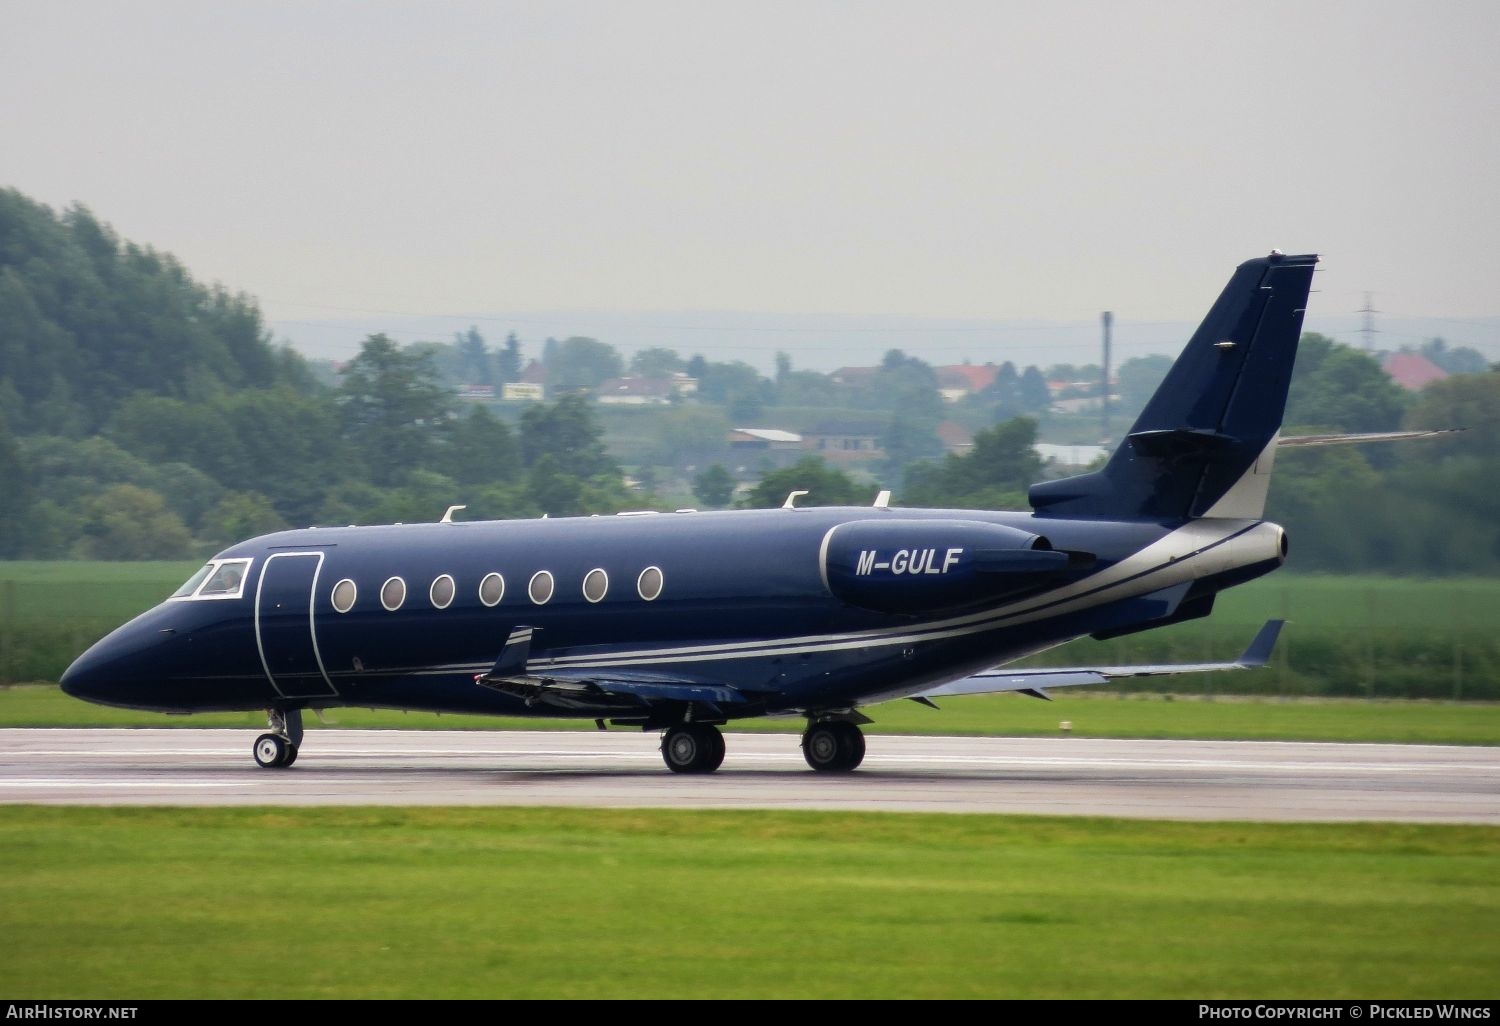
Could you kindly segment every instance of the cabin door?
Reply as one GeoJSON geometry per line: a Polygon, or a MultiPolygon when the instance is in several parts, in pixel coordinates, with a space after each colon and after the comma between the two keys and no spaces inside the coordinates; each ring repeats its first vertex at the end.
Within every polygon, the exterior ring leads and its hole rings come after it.
{"type": "Polygon", "coordinates": [[[326,674],[317,647],[313,612],[317,583],[324,556],[321,552],[274,553],[265,562],[257,590],[255,624],[258,645],[266,674],[279,695],[288,698],[330,697],[337,694],[326,674]]]}

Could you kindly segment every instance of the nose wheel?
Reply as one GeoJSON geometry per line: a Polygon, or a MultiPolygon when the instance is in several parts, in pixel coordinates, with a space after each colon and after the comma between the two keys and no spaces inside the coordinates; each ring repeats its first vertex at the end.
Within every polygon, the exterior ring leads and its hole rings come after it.
{"type": "Polygon", "coordinates": [[[263,768],[287,768],[295,762],[298,752],[298,746],[278,735],[267,733],[259,736],[254,744],[253,752],[256,763],[263,768]]]}
{"type": "Polygon", "coordinates": [[[255,762],[262,768],[288,768],[296,762],[303,733],[301,709],[282,710],[272,709],[268,711],[268,722],[271,732],[260,735],[256,740],[252,749],[255,762]]]}
{"type": "Polygon", "coordinates": [[[863,760],[866,748],[864,735],[857,725],[843,721],[824,721],[810,724],[802,739],[802,747],[805,760],[812,769],[822,772],[849,772],[857,768],[863,760]]]}

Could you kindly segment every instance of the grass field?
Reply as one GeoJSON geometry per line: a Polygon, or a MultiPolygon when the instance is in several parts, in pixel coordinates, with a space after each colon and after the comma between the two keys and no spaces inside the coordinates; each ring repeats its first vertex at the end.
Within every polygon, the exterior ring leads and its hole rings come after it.
{"type": "Polygon", "coordinates": [[[38,998],[1265,998],[1494,998],[1500,984],[1500,829],[1455,827],[1212,824],[974,816],[504,809],[83,809],[0,807],[0,992],[38,998]]]}
{"type": "MultiPolygon", "coordinates": [[[[1076,736],[1083,737],[1333,741],[1500,745],[1500,703],[1459,703],[1333,699],[1198,698],[1131,693],[1111,694],[1104,688],[1089,694],[1059,693],[1050,704],[1012,694],[945,699],[937,712],[902,700],[865,709],[876,722],[865,728],[868,733],[997,736],[1076,736]]],[[[49,684],[0,688],[0,727],[231,727],[249,730],[265,727],[262,713],[243,713],[173,716],[96,706],[70,698],[49,684]]],[[[329,726],[347,728],[594,730],[591,721],[460,716],[363,709],[334,709],[325,714],[329,726]]],[[[799,717],[736,721],[727,730],[800,732],[805,724],[799,717]]],[[[308,730],[320,729],[318,719],[307,716],[308,730]]]]}

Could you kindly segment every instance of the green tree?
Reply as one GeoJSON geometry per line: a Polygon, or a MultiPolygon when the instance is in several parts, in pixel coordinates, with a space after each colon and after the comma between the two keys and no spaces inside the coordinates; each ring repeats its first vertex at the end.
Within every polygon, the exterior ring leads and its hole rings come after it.
{"type": "Polygon", "coordinates": [[[602,475],[620,476],[619,468],[606,452],[602,438],[602,431],[594,418],[589,400],[584,395],[573,394],[564,396],[553,404],[533,404],[523,414],[521,420],[521,449],[524,465],[532,470],[550,456],[548,474],[560,474],[582,479],[602,475]]]}
{"type": "Polygon", "coordinates": [[[747,508],[770,508],[782,506],[792,490],[806,490],[808,494],[799,498],[798,506],[867,505],[874,500],[877,488],[859,484],[846,474],[825,464],[821,458],[810,454],[791,466],[766,473],[740,503],[747,508]]]}
{"type": "Polygon", "coordinates": [[[78,545],[78,554],[84,558],[109,560],[182,559],[192,552],[192,537],[180,518],[168,508],[162,496],[152,491],[128,484],[120,484],[86,500],[84,506],[83,536],[78,545]]]}
{"type": "Polygon", "coordinates": [[[740,361],[720,363],[704,363],[699,378],[698,397],[703,401],[725,407],[732,419],[741,422],[753,420],[771,399],[773,390],[771,384],[752,367],[740,361]]]}
{"type": "Polygon", "coordinates": [[[943,407],[936,374],[929,364],[898,349],[891,349],[884,355],[879,371],[871,378],[862,400],[870,408],[884,411],[899,412],[909,419],[935,426],[943,417],[943,407]]]}
{"type": "Polygon", "coordinates": [[[406,353],[384,333],[368,336],[359,354],[347,368],[339,392],[346,436],[363,459],[367,474],[376,484],[390,484],[429,461],[436,439],[435,426],[445,421],[451,409],[451,396],[439,384],[428,355],[406,353]]]}
{"type": "Polygon", "coordinates": [[[204,515],[200,534],[217,548],[251,538],[285,529],[287,525],[264,495],[252,492],[228,494],[204,515]]]}
{"type": "Polygon", "coordinates": [[[480,485],[513,479],[521,472],[520,446],[513,429],[482,406],[477,406],[466,416],[455,418],[445,425],[443,442],[436,465],[437,469],[461,485],[480,485]]]}
{"type": "Polygon", "coordinates": [[[635,375],[647,378],[669,378],[673,373],[682,371],[685,365],[683,360],[676,351],[668,348],[655,347],[636,351],[630,362],[630,372],[635,375]]]}
{"type": "Polygon", "coordinates": [[[1118,390],[1122,412],[1131,416],[1137,415],[1145,406],[1166,376],[1174,361],[1171,357],[1160,355],[1131,358],[1121,364],[1118,371],[1118,390]]]}
{"type": "Polygon", "coordinates": [[[1481,354],[1472,348],[1461,346],[1450,348],[1442,337],[1435,337],[1430,339],[1421,346],[1420,353],[1437,366],[1452,375],[1476,374],[1483,373],[1489,369],[1487,362],[1481,354]]]}
{"type": "Polygon", "coordinates": [[[729,504],[735,485],[734,479],[723,465],[715,463],[696,475],[692,485],[694,494],[700,503],[711,508],[723,508],[729,504]]]}
{"type": "Polygon", "coordinates": [[[1300,341],[1284,421],[1289,426],[1316,427],[1345,432],[1375,432],[1393,430],[1399,425],[1408,401],[1405,394],[1370,356],[1316,333],[1305,333],[1300,341]]]}
{"type": "Polygon", "coordinates": [[[511,332],[507,336],[504,346],[495,354],[496,368],[495,377],[499,383],[517,382],[521,378],[522,366],[521,345],[515,333],[511,332]]]}
{"type": "Polygon", "coordinates": [[[591,338],[571,337],[552,346],[550,338],[548,349],[544,354],[548,385],[553,394],[562,394],[575,391],[595,388],[608,379],[619,377],[623,372],[623,361],[614,347],[591,338]]]}
{"type": "Polygon", "coordinates": [[[917,506],[989,509],[1015,509],[1024,507],[1026,488],[1041,476],[1041,461],[1035,450],[1036,422],[1028,418],[1015,418],[980,431],[975,435],[972,449],[963,455],[949,454],[939,462],[918,464],[908,468],[903,502],[917,506]]]}
{"type": "Polygon", "coordinates": [[[464,383],[489,384],[493,382],[494,369],[485,339],[475,326],[471,326],[466,332],[455,333],[453,343],[458,359],[460,373],[464,383]]]}
{"type": "Polygon", "coordinates": [[[35,497],[31,486],[26,478],[19,448],[2,420],[0,420],[0,484],[0,538],[0,558],[13,559],[23,554],[29,545],[28,531],[35,497]]]}
{"type": "Polygon", "coordinates": [[[652,440],[647,453],[648,461],[660,465],[678,468],[701,467],[728,459],[727,437],[731,426],[724,410],[699,405],[680,407],[659,412],[653,417],[652,440]]]}
{"type": "Polygon", "coordinates": [[[1035,365],[1026,366],[1019,383],[1019,405],[1026,414],[1044,414],[1049,410],[1052,400],[1051,393],[1044,375],[1035,365]]]}
{"type": "Polygon", "coordinates": [[[836,389],[828,376],[814,371],[802,370],[790,370],[784,375],[778,375],[776,401],[783,407],[820,407],[825,408],[836,405],[836,389]]]}

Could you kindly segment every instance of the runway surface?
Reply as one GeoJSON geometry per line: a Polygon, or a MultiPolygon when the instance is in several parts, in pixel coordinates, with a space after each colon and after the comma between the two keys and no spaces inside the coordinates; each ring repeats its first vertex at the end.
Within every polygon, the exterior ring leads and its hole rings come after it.
{"type": "Polygon", "coordinates": [[[227,730],[0,729],[0,803],[175,805],[539,805],[696,808],[781,808],[1099,815],[1188,819],[1314,820],[1385,820],[1500,824],[1500,748],[1302,743],[869,736],[865,765],[854,774],[819,774],[807,769],[793,734],[729,734],[725,766],[710,777],[669,773],[658,755],[658,735],[627,732],[309,731],[297,765],[289,770],[261,770],[251,761],[252,732],[227,730]]]}

